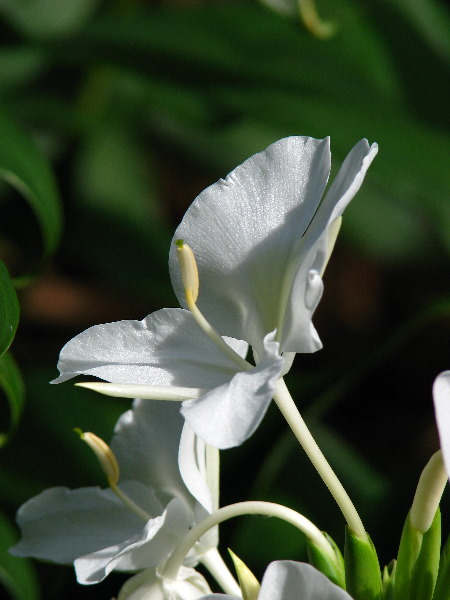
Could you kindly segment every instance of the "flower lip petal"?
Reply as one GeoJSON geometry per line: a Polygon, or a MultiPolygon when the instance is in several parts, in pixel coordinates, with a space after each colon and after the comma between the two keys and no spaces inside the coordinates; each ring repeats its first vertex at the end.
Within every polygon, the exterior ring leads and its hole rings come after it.
{"type": "Polygon", "coordinates": [[[260,362],[250,370],[237,373],[228,383],[213,390],[197,400],[191,400],[183,402],[181,412],[197,435],[203,439],[207,444],[222,449],[233,447],[242,444],[255,431],[265,414],[275,390],[276,383],[284,367],[284,359],[279,353],[279,344],[274,341],[275,331],[266,335],[264,342],[265,352],[260,362]]]}

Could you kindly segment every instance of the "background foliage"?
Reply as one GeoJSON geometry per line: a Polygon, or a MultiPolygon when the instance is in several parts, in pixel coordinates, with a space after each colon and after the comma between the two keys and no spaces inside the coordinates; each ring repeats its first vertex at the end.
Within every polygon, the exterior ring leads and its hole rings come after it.
{"type": "MultiPolygon", "coordinates": [[[[66,598],[109,598],[117,593],[123,577],[114,575],[97,587],[77,587],[72,569],[14,559],[5,552],[17,536],[13,519],[17,506],[49,485],[103,485],[103,477],[91,455],[71,431],[76,426],[109,438],[115,421],[130,403],[98,396],[67,384],[53,388],[58,352],[68,339],[90,325],[111,320],[142,318],[157,308],[177,305],[168,278],[167,257],[172,232],[195,195],[249,156],[285,135],[332,137],[333,173],[353,145],[362,137],[379,143],[380,151],[357,198],[346,212],[338,245],[325,277],[325,295],[314,319],[326,348],[314,356],[299,356],[287,382],[318,439],[355,501],[385,563],[393,557],[420,470],[438,444],[432,414],[431,387],[434,377],[449,366],[444,350],[448,350],[450,302],[447,273],[450,248],[448,162],[448,98],[446,80],[449,59],[448,12],[440,0],[318,0],[318,13],[333,25],[334,35],[325,39],[315,36],[300,18],[297,2],[286,0],[247,1],[43,0],[4,0],[0,5],[0,218],[0,386],[4,393],[1,406],[0,495],[0,581],[11,598],[23,600],[66,598]]],[[[272,407],[259,432],[240,449],[223,452],[223,503],[252,498],[282,501],[303,512],[341,543],[344,523],[326,491],[272,407]]],[[[268,561],[279,558],[304,559],[303,541],[285,525],[248,518],[223,528],[223,540],[259,574],[268,561]]],[[[448,529],[450,505],[444,497],[444,527],[448,529]]]]}

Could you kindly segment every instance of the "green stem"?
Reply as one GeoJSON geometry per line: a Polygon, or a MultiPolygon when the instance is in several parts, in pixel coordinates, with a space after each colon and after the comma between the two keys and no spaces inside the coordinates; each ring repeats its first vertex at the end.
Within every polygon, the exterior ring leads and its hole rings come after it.
{"type": "Polygon", "coordinates": [[[337,503],[343,514],[351,531],[358,537],[364,540],[368,540],[363,524],[357,512],[355,507],[344,488],[320,449],[299,412],[282,378],[277,383],[276,392],[274,396],[275,401],[294,434],[314,466],[337,503]]]}
{"type": "Polygon", "coordinates": [[[335,557],[333,548],[321,531],[307,518],[293,510],[281,505],[262,501],[247,501],[230,505],[222,508],[209,515],[187,533],[174,550],[162,570],[161,576],[175,580],[179,569],[189,551],[195,544],[208,530],[222,522],[234,517],[246,515],[262,515],[276,517],[290,523],[302,531],[308,538],[312,542],[334,561],[335,557]]]}

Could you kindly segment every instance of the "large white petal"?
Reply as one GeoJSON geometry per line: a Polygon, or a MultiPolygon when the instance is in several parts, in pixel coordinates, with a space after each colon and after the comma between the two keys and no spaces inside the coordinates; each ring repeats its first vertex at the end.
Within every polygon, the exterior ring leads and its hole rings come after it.
{"type": "Polygon", "coordinates": [[[164,561],[189,528],[190,524],[190,515],[186,512],[184,503],[179,498],[175,498],[170,501],[162,515],[147,522],[136,535],[119,543],[76,559],[74,563],[78,582],[84,584],[92,584],[100,582],[113,570],[136,570],[159,565],[164,561]]]}
{"type": "Polygon", "coordinates": [[[275,331],[266,336],[264,342],[265,352],[260,362],[250,370],[237,373],[228,383],[209,392],[204,396],[196,400],[190,400],[183,402],[181,411],[192,428],[205,442],[217,448],[224,449],[240,445],[255,431],[265,414],[274,393],[276,383],[284,366],[284,360],[279,354],[279,344],[273,341],[275,331]]]}
{"type": "MultiPolygon", "coordinates": [[[[280,140],[246,161],[226,177],[208,188],[198,196],[186,213],[173,239],[182,239],[191,246],[197,259],[200,279],[199,307],[207,318],[221,333],[246,340],[260,352],[263,336],[277,327],[284,289],[285,266],[289,263],[293,246],[304,234],[318,206],[326,185],[330,166],[329,139],[317,140],[305,137],[291,137],[280,140]]],[[[174,243],[170,255],[171,280],[180,303],[185,306],[184,296],[174,243]]]]}
{"type": "MultiPolygon", "coordinates": [[[[67,343],[61,351],[58,365],[61,375],[52,383],[60,383],[79,374],[92,375],[113,383],[211,388],[224,383],[236,372],[236,364],[221,352],[197,324],[190,312],[180,309],[162,309],[148,316],[141,321],[122,321],[94,326],[81,333],[67,343]]],[[[247,346],[242,341],[227,339],[226,341],[237,351],[245,355],[247,346]]]]}
{"type": "Polygon", "coordinates": [[[332,583],[329,579],[309,564],[290,561],[275,561],[268,566],[264,575],[258,600],[352,600],[348,593],[341,588],[332,583]]]}
{"type": "MultiPolygon", "coordinates": [[[[111,490],[102,490],[97,487],[89,487],[72,490],[62,487],[47,489],[21,506],[17,514],[17,522],[22,532],[22,540],[10,550],[17,556],[30,556],[64,564],[72,563],[79,556],[119,543],[132,537],[143,529],[143,521],[128,509],[123,504],[111,490]]],[[[127,482],[120,486],[131,498],[150,514],[157,515],[162,514],[163,508],[149,489],[137,482],[127,482]]]]}
{"type": "Polygon", "coordinates": [[[135,400],[132,409],[124,413],[119,419],[115,428],[115,433],[111,443],[111,447],[117,458],[120,466],[121,479],[128,480],[138,480],[160,493],[167,494],[184,498],[187,504],[193,505],[193,500],[181,478],[178,465],[178,456],[181,433],[184,425],[184,420],[180,413],[180,407],[178,403],[159,401],[135,400]]]}
{"type": "Polygon", "coordinates": [[[433,386],[433,395],[435,410],[437,424],[442,452],[448,475],[450,476],[450,369],[440,374],[436,379],[433,386]]]}

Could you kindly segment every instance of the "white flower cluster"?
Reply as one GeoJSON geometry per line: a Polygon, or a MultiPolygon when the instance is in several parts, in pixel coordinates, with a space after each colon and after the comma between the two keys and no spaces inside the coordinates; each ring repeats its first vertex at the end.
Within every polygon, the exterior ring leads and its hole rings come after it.
{"type": "MultiPolygon", "coordinates": [[[[222,598],[226,600],[349,600],[351,595],[309,564],[278,560],[269,565],[260,586],[246,589],[244,576],[238,586],[218,552],[218,523],[225,518],[249,512],[264,512],[293,521],[323,553],[338,564],[334,549],[316,527],[300,515],[293,517],[279,507],[246,504],[219,510],[219,450],[240,445],[257,429],[273,397],[334,496],[352,530],[363,539],[366,535],[356,511],[312,439],[288,393],[283,380],[296,353],[314,352],[322,346],[311,320],[323,292],[322,276],[335,242],[342,213],[359,188],[378,148],[362,140],[352,149],[324,197],[330,169],[329,140],[289,136],[244,162],[225,178],[202,192],[192,204],[174,235],[169,264],[174,289],[182,308],[161,309],[140,321],[123,321],[93,326],[67,343],[60,353],[58,384],[80,374],[98,377],[104,382],[83,384],[102,393],[135,399],[132,408],[119,418],[110,447],[101,450],[117,460],[117,476],[108,489],[89,487],[78,489],[52,488],[29,500],[17,513],[23,539],[11,550],[16,555],[74,564],[78,581],[83,584],[99,583],[113,570],[137,572],[120,591],[119,600],[181,600],[222,598]],[[222,587],[226,595],[212,593],[206,580],[193,568],[201,562],[222,587]],[[251,346],[253,361],[246,359],[251,346]]],[[[450,371],[435,382],[435,402],[445,461],[450,468],[450,371]]]]}

